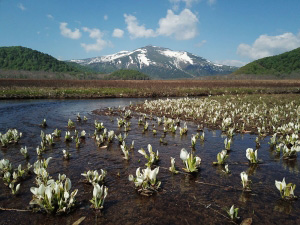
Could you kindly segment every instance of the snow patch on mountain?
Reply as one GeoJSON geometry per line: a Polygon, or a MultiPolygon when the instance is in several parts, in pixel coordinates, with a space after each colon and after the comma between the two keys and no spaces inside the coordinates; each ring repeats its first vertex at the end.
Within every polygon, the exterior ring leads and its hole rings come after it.
{"type": "MultiPolygon", "coordinates": [[[[127,56],[133,53],[129,51],[121,51],[115,54],[109,55],[108,55],[97,58],[98,59],[100,60],[97,62],[111,62],[123,57],[127,56]]],[[[89,64],[93,63],[95,62],[89,62],[89,64]]]]}
{"type": "Polygon", "coordinates": [[[137,58],[140,65],[140,70],[143,66],[143,63],[145,66],[149,66],[151,62],[147,57],[146,54],[147,54],[147,50],[145,49],[138,49],[140,50],[140,54],[137,54],[137,58]]]}
{"type": "Polygon", "coordinates": [[[160,50],[159,52],[164,55],[168,57],[175,58],[176,62],[183,62],[188,63],[193,65],[194,62],[193,61],[187,54],[187,52],[183,52],[168,50],[170,49],[166,49],[164,50],[160,50]]]}

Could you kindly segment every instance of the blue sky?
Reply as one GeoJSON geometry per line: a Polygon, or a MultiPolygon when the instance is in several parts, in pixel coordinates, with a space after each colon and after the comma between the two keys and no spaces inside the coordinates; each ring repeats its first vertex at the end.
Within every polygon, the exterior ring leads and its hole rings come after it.
{"type": "Polygon", "coordinates": [[[80,59],[111,54],[124,50],[133,50],[150,44],[177,50],[187,51],[205,58],[214,62],[239,66],[256,59],[277,54],[300,47],[300,0],[294,0],[108,0],[87,0],[83,1],[71,0],[0,0],[0,46],[25,46],[46,53],[63,60],[72,59],[80,59]]]}

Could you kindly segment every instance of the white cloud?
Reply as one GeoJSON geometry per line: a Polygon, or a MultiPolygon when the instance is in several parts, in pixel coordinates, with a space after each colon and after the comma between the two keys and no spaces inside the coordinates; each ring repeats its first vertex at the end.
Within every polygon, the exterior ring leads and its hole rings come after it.
{"type": "Polygon", "coordinates": [[[52,20],[55,18],[50,14],[45,15],[48,16],[46,17],[52,20]]]}
{"type": "Polygon", "coordinates": [[[21,3],[20,3],[16,6],[23,11],[25,11],[27,8],[21,3]]]}
{"type": "Polygon", "coordinates": [[[130,36],[132,39],[146,37],[144,38],[153,37],[157,36],[154,30],[150,29],[146,29],[145,26],[146,25],[139,25],[139,24],[136,17],[131,15],[124,14],[125,20],[126,25],[127,23],[127,29],[130,34],[130,36]]]}
{"type": "Polygon", "coordinates": [[[216,0],[209,0],[207,1],[209,5],[212,5],[216,3],[216,0]]]}
{"type": "Polygon", "coordinates": [[[202,47],[207,41],[206,40],[202,40],[202,41],[197,43],[195,46],[198,47],[202,47]]]}
{"type": "Polygon", "coordinates": [[[96,51],[101,51],[106,47],[108,46],[108,42],[102,39],[98,39],[97,38],[96,43],[92,44],[81,43],[81,46],[87,51],[85,52],[96,51]]]}
{"type": "Polygon", "coordinates": [[[112,36],[118,38],[122,38],[124,34],[124,31],[120,29],[116,28],[117,29],[114,29],[112,36]]]}
{"type": "Polygon", "coordinates": [[[110,41],[103,40],[104,33],[100,31],[101,30],[95,28],[91,29],[86,27],[83,27],[82,30],[89,33],[89,37],[93,39],[96,39],[96,43],[91,44],[81,43],[81,45],[87,52],[94,51],[100,51],[104,49],[105,47],[112,46],[112,45],[110,41]]]}
{"type": "Polygon", "coordinates": [[[108,20],[108,15],[104,15],[104,20],[108,20]]]}
{"type": "Polygon", "coordinates": [[[158,23],[159,23],[159,27],[155,31],[152,29],[146,29],[144,25],[140,25],[136,17],[131,15],[124,14],[125,20],[126,25],[127,23],[127,29],[132,39],[139,38],[145,38],[161,36],[169,36],[174,37],[178,40],[186,40],[194,38],[197,34],[197,23],[199,22],[195,14],[194,14],[188,9],[184,9],[180,14],[176,15],[172,10],[168,10],[165,18],[161,18],[158,23]]]}
{"type": "Polygon", "coordinates": [[[73,39],[79,39],[81,36],[81,32],[76,28],[73,32],[71,29],[67,28],[67,24],[68,25],[66,22],[62,22],[61,24],[60,22],[60,28],[61,34],[65,37],[73,39]]]}
{"type": "Polygon", "coordinates": [[[178,40],[186,40],[194,38],[197,34],[197,23],[199,22],[195,14],[194,14],[188,9],[184,9],[181,13],[177,15],[173,13],[173,11],[168,9],[166,17],[159,20],[159,27],[156,32],[160,35],[167,36],[173,36],[178,40]]]}
{"type": "Polygon", "coordinates": [[[242,61],[236,60],[219,60],[215,61],[215,63],[225,65],[232,66],[241,67],[247,64],[247,63],[242,61]]]}
{"type": "Polygon", "coordinates": [[[238,46],[237,50],[237,54],[241,56],[246,57],[253,60],[282,53],[288,51],[292,50],[298,47],[300,47],[300,32],[296,35],[292,33],[288,32],[280,35],[274,36],[262,35],[258,37],[252,45],[253,46],[246,44],[243,43],[238,46]]]}
{"type": "Polygon", "coordinates": [[[201,0],[169,0],[169,1],[172,5],[173,10],[176,11],[180,8],[179,7],[180,3],[184,3],[185,4],[185,8],[191,8],[193,4],[198,2],[201,0]]]}
{"type": "Polygon", "coordinates": [[[91,29],[86,27],[83,27],[82,30],[89,33],[89,37],[95,39],[101,39],[103,36],[104,35],[99,29],[95,28],[91,29]]]}

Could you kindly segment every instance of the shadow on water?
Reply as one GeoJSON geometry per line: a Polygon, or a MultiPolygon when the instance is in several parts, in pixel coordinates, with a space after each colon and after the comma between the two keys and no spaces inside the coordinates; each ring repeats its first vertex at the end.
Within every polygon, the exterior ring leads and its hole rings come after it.
{"type": "MultiPolygon", "coordinates": [[[[134,139],[136,148],[130,151],[130,161],[125,161],[119,146],[116,140],[106,148],[97,147],[92,136],[94,132],[94,120],[102,122],[107,129],[123,134],[123,128],[117,128],[116,116],[106,116],[93,114],[92,110],[129,105],[129,102],[143,101],[139,99],[102,99],[100,100],[47,100],[3,101],[0,105],[0,132],[5,132],[10,128],[16,128],[24,134],[18,145],[12,145],[0,151],[0,159],[5,158],[10,160],[15,168],[20,164],[24,165],[28,163],[19,152],[22,146],[27,146],[30,156],[28,161],[32,164],[38,159],[35,150],[40,142],[40,132],[51,133],[57,128],[62,130],[62,138],[56,139],[53,147],[46,150],[42,158],[53,157],[49,164],[48,171],[55,180],[60,172],[67,175],[72,180],[72,188],[79,189],[76,199],[79,205],[71,214],[61,216],[47,215],[40,213],[5,211],[1,211],[1,224],[71,224],[82,217],[86,217],[82,224],[231,224],[230,220],[226,219],[226,209],[230,208],[232,204],[240,208],[239,215],[242,219],[252,217],[255,224],[300,224],[298,217],[300,210],[299,201],[287,202],[280,199],[280,195],[274,184],[276,180],[281,180],[284,176],[287,182],[292,182],[300,187],[299,170],[299,165],[296,161],[288,161],[277,158],[275,153],[268,147],[268,137],[261,141],[258,156],[262,160],[262,164],[249,166],[244,152],[248,148],[255,148],[255,136],[248,134],[234,136],[232,148],[227,161],[232,174],[225,174],[223,166],[213,166],[211,162],[216,161],[216,154],[224,148],[224,137],[220,131],[209,130],[205,129],[205,142],[196,141],[195,154],[202,158],[201,168],[197,174],[180,173],[175,176],[168,171],[171,156],[176,158],[176,169],[182,171],[183,164],[179,157],[181,148],[185,148],[190,151],[190,141],[192,134],[197,134],[197,126],[192,123],[188,123],[188,135],[180,137],[179,130],[174,134],[167,133],[165,137],[166,145],[160,143],[160,138],[163,134],[163,126],[158,126],[155,121],[149,119],[149,130],[142,134],[143,127],[138,125],[138,118],[131,118],[131,129],[126,140],[128,146],[134,139]],[[152,145],[154,151],[159,150],[160,157],[158,178],[162,183],[161,191],[150,197],[140,196],[136,191],[133,184],[128,181],[128,174],[135,174],[137,167],[145,168],[145,158],[136,151],[141,148],[147,149],[148,144],[152,145]],[[106,169],[108,173],[104,184],[110,189],[102,213],[96,212],[91,208],[89,201],[92,197],[92,186],[82,182],[83,178],[80,174],[88,170],[106,169]],[[69,118],[74,121],[78,131],[85,130],[88,137],[80,143],[80,148],[76,148],[74,140],[66,145],[63,138],[67,128],[67,122],[69,118]],[[246,171],[252,181],[252,192],[243,194],[240,176],[241,171],[246,171]],[[62,149],[68,149],[71,154],[70,161],[62,160],[62,149]],[[82,116],[87,116],[88,122],[76,121],[77,112],[82,116]],[[48,126],[42,129],[39,124],[46,117],[48,126]],[[152,135],[152,124],[156,125],[157,135],[152,135]]],[[[12,209],[26,209],[32,197],[30,187],[35,186],[33,175],[21,183],[21,193],[17,196],[12,196],[9,189],[0,181],[0,207],[12,209]]]]}

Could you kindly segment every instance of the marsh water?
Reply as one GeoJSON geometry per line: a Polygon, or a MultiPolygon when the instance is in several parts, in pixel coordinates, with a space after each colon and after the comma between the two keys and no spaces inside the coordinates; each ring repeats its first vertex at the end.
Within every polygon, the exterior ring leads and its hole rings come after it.
{"type": "MultiPolygon", "coordinates": [[[[284,160],[269,148],[268,142],[270,137],[265,137],[261,142],[261,146],[258,151],[258,158],[263,162],[256,166],[249,166],[245,154],[247,148],[256,148],[255,135],[247,134],[238,134],[234,136],[231,150],[227,161],[232,174],[225,174],[222,167],[211,165],[216,160],[216,156],[224,147],[224,137],[219,130],[205,130],[205,142],[197,141],[195,154],[202,158],[202,163],[199,172],[194,175],[183,173],[174,175],[168,171],[171,156],[176,158],[176,169],[182,171],[183,164],[179,157],[181,148],[186,148],[189,152],[191,135],[197,133],[195,124],[188,122],[188,134],[181,137],[178,129],[176,134],[167,133],[165,139],[168,145],[162,145],[159,140],[163,132],[163,126],[157,126],[157,121],[149,120],[149,131],[143,132],[143,128],[138,125],[138,117],[130,118],[131,126],[126,142],[129,145],[133,139],[136,147],[130,151],[129,161],[124,160],[122,152],[116,140],[105,148],[98,148],[92,136],[94,129],[94,120],[101,121],[108,130],[114,130],[116,134],[123,133],[124,128],[117,128],[117,116],[106,116],[93,113],[94,110],[110,107],[126,106],[130,103],[142,102],[142,99],[100,99],[98,100],[44,100],[0,101],[0,132],[4,133],[10,128],[16,128],[24,134],[19,143],[0,150],[0,158],[10,159],[15,169],[19,164],[26,165],[29,161],[32,165],[37,159],[36,148],[41,141],[40,134],[42,130],[47,134],[53,132],[55,128],[62,130],[62,137],[55,140],[55,145],[44,152],[42,158],[53,157],[47,170],[53,178],[57,179],[58,174],[65,174],[72,180],[72,190],[78,188],[76,199],[78,204],[76,209],[69,214],[58,216],[24,211],[1,210],[0,224],[72,224],[80,218],[85,217],[81,224],[231,224],[226,212],[233,204],[239,208],[240,221],[247,218],[253,218],[253,224],[300,224],[300,204],[299,199],[291,202],[281,200],[279,192],[275,186],[275,180],[281,180],[285,177],[286,181],[297,185],[295,195],[300,194],[299,164],[297,160],[291,161],[284,160]],[[158,178],[162,183],[161,190],[149,197],[139,195],[135,189],[134,184],[128,181],[128,174],[134,174],[137,167],[145,168],[146,159],[136,151],[141,148],[147,149],[148,144],[152,145],[154,151],[159,150],[160,157],[158,178]],[[84,178],[81,173],[91,170],[101,170],[107,170],[105,184],[109,189],[104,208],[100,214],[91,208],[92,186],[82,182],[84,178]],[[68,131],[67,124],[68,119],[74,120],[77,131],[85,130],[87,134],[86,140],[81,143],[80,148],[75,148],[75,141],[68,144],[64,141],[64,133],[68,131]],[[252,182],[252,193],[243,193],[240,176],[241,171],[247,171],[252,182]],[[20,147],[28,147],[30,157],[27,161],[20,153],[20,147]],[[62,149],[68,149],[71,154],[70,161],[63,160],[62,149]],[[85,122],[76,122],[76,113],[89,119],[85,122]],[[46,117],[48,126],[43,129],[39,125],[46,117]],[[153,136],[151,129],[154,123],[158,134],[153,136]]],[[[0,182],[0,207],[7,209],[28,209],[32,194],[29,189],[36,186],[34,182],[35,176],[31,175],[27,180],[21,182],[21,189],[19,195],[15,196],[11,194],[10,189],[0,182]]]]}

